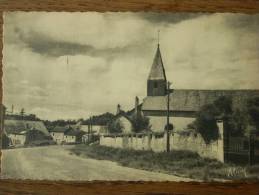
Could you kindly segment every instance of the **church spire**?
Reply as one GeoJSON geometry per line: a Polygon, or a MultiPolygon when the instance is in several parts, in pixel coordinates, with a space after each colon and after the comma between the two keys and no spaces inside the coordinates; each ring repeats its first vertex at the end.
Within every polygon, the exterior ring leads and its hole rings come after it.
{"type": "Polygon", "coordinates": [[[155,56],[153,60],[153,63],[148,77],[147,84],[147,95],[150,96],[164,96],[166,93],[166,83],[167,83],[165,71],[164,67],[160,50],[159,35],[159,30],[158,33],[158,41],[157,48],[155,56]]]}
{"type": "Polygon", "coordinates": [[[148,78],[150,81],[150,79],[153,80],[158,80],[163,79],[161,80],[166,80],[165,70],[163,64],[162,58],[160,50],[160,45],[158,41],[158,43],[156,52],[153,62],[148,78]]]}

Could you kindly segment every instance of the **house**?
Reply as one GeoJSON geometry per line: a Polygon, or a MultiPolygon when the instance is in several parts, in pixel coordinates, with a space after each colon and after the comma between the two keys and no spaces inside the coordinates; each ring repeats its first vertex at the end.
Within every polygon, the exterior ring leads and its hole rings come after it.
{"type": "Polygon", "coordinates": [[[51,139],[50,135],[42,121],[37,121],[17,120],[5,120],[4,127],[4,132],[10,140],[10,145],[16,146],[20,146],[36,144],[37,145],[44,144],[51,144],[51,139]]]}
{"type": "Polygon", "coordinates": [[[57,144],[59,144],[63,143],[64,139],[64,134],[66,130],[66,128],[61,126],[57,126],[55,127],[51,130],[49,132],[53,139],[57,144]]]}
{"type": "Polygon", "coordinates": [[[132,121],[131,119],[125,112],[120,110],[120,105],[118,105],[118,110],[120,111],[117,111],[117,115],[115,116],[114,123],[116,123],[120,125],[122,129],[122,133],[128,134],[126,133],[132,133],[132,121]]]}
{"type": "Polygon", "coordinates": [[[76,124],[76,127],[80,130],[86,133],[92,133],[96,135],[104,134],[107,133],[108,130],[107,125],[102,125],[94,124],[90,125],[86,124],[85,126],[85,124],[81,124],[81,122],[80,122],[76,124]]]}
{"type": "Polygon", "coordinates": [[[50,129],[50,134],[53,138],[54,141],[58,144],[67,144],[78,143],[82,142],[82,136],[86,133],[82,131],[76,126],[73,126],[69,125],[67,126],[57,126],[51,130],[50,129]]]}
{"type": "MultiPolygon", "coordinates": [[[[233,107],[234,109],[238,108],[241,109],[245,106],[248,99],[254,97],[259,97],[259,90],[207,90],[185,89],[174,89],[173,93],[170,93],[169,98],[169,108],[170,122],[174,124],[174,129],[179,130],[186,128],[186,126],[195,120],[195,115],[200,109],[203,105],[213,103],[217,99],[222,96],[231,97],[233,102],[233,107]]],[[[156,52],[150,72],[147,81],[147,96],[144,98],[143,103],[138,106],[141,110],[142,113],[150,119],[150,122],[152,131],[163,131],[166,124],[167,108],[167,80],[165,70],[163,63],[159,45],[159,43],[156,52]]]]}
{"type": "Polygon", "coordinates": [[[76,139],[78,132],[72,128],[70,126],[64,133],[64,138],[63,140],[64,142],[69,144],[70,143],[76,143],[76,139]]]}
{"type": "Polygon", "coordinates": [[[107,125],[97,125],[93,124],[92,126],[91,124],[91,129],[89,125],[79,125],[78,128],[82,131],[86,132],[87,134],[89,131],[93,132],[93,134],[97,135],[102,134],[107,132],[107,125]]]}

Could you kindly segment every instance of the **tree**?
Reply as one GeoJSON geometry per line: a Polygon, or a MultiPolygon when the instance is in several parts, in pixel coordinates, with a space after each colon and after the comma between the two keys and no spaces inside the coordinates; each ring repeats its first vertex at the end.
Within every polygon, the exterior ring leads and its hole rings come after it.
{"type": "Polygon", "coordinates": [[[224,96],[220,96],[222,97],[217,98],[214,102],[213,104],[215,105],[218,111],[218,113],[224,116],[226,116],[232,114],[233,111],[232,106],[232,98],[230,97],[224,96]]]}
{"type": "Polygon", "coordinates": [[[252,132],[258,134],[259,132],[259,97],[254,97],[256,98],[252,98],[248,100],[247,105],[247,110],[249,117],[249,122],[250,126],[254,126],[255,127],[250,127],[250,130],[253,129],[252,132]]]}
{"type": "Polygon", "coordinates": [[[91,117],[91,121],[90,123],[90,118],[83,121],[82,120],[82,124],[87,125],[91,123],[93,125],[106,125],[116,117],[112,114],[108,112],[100,115],[94,116],[91,117]]]}
{"type": "Polygon", "coordinates": [[[248,118],[247,112],[243,111],[245,110],[241,111],[240,109],[236,109],[227,119],[225,123],[225,130],[229,132],[231,136],[244,136],[245,134],[245,132],[249,123],[248,118]]]}
{"type": "Polygon", "coordinates": [[[217,108],[214,104],[210,104],[203,106],[201,109],[198,113],[196,119],[194,123],[196,127],[196,132],[197,130],[199,134],[200,133],[204,140],[207,144],[214,140],[217,140],[219,136],[219,134],[218,127],[216,122],[216,118],[219,114],[219,110],[217,108]]]}
{"type": "Polygon", "coordinates": [[[234,136],[247,136],[251,133],[259,133],[259,97],[249,99],[247,103],[247,107],[240,109],[233,109],[232,100],[230,97],[220,97],[211,104],[206,105],[202,107],[198,114],[194,122],[188,126],[197,130],[204,138],[207,143],[213,140],[217,139],[216,122],[216,118],[223,118],[224,122],[224,129],[229,135],[234,136]]]}
{"type": "Polygon", "coordinates": [[[149,118],[146,117],[140,114],[134,114],[132,117],[132,121],[131,119],[132,125],[132,131],[134,131],[136,133],[140,132],[144,130],[145,130],[149,131],[151,127],[149,122],[149,118]]]}
{"type": "Polygon", "coordinates": [[[109,133],[122,133],[124,127],[123,126],[120,122],[121,121],[113,120],[109,122],[108,125],[108,129],[109,133]]]}

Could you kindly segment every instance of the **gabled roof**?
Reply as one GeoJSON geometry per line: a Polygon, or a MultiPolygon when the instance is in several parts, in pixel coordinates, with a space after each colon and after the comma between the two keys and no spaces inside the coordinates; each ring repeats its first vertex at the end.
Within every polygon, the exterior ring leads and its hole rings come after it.
{"type": "Polygon", "coordinates": [[[49,135],[49,133],[44,124],[42,121],[35,121],[17,120],[5,120],[4,123],[4,129],[7,134],[19,134],[25,131],[28,132],[26,131],[36,130],[40,131],[46,135],[49,135]]]}
{"type": "Polygon", "coordinates": [[[150,80],[166,80],[165,70],[164,68],[161,54],[159,44],[158,45],[157,49],[153,62],[148,78],[150,80]]]}
{"type": "Polygon", "coordinates": [[[58,126],[54,127],[51,131],[50,129],[50,132],[55,132],[64,133],[67,129],[67,127],[65,126],[58,126]]]}
{"type": "Polygon", "coordinates": [[[66,130],[64,134],[66,135],[75,136],[80,132],[78,131],[77,131],[71,128],[69,128],[67,129],[66,130]]]}
{"type": "Polygon", "coordinates": [[[121,111],[119,114],[115,115],[115,119],[113,120],[116,120],[122,117],[125,118],[132,123],[132,119],[131,118],[125,111],[121,111]]]}
{"type": "Polygon", "coordinates": [[[84,132],[78,128],[76,127],[78,126],[68,125],[66,126],[57,126],[53,129],[49,131],[51,132],[62,133],[64,133],[64,135],[76,136],[80,134],[84,134],[86,132],[84,132]]]}
{"type": "MultiPolygon", "coordinates": [[[[233,103],[233,109],[237,108],[241,109],[245,106],[248,99],[255,97],[259,97],[259,90],[205,90],[183,89],[175,89],[170,95],[170,111],[198,111],[204,105],[213,103],[217,98],[221,96],[225,96],[232,97],[233,103]]],[[[167,96],[147,96],[143,101],[142,110],[145,111],[167,111],[167,96]]]]}

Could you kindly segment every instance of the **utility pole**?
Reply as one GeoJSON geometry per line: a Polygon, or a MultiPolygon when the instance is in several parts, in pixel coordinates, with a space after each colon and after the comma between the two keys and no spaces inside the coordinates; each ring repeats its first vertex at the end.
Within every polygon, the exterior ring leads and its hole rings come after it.
{"type": "Polygon", "coordinates": [[[90,117],[90,139],[92,142],[92,117],[90,117]]]}
{"type": "Polygon", "coordinates": [[[89,117],[88,126],[88,144],[90,144],[91,139],[91,135],[92,129],[91,131],[92,126],[91,121],[91,117],[89,117]]]}
{"type": "Polygon", "coordinates": [[[169,122],[170,116],[170,84],[172,83],[168,82],[167,83],[167,118],[166,133],[167,133],[166,138],[167,139],[166,146],[166,151],[169,152],[170,152],[170,132],[169,128],[170,120],[169,122]]]}

